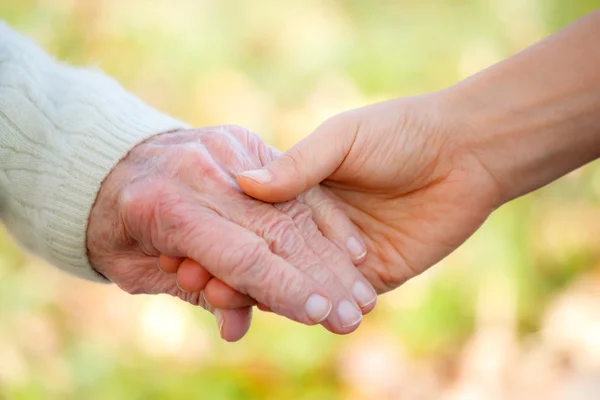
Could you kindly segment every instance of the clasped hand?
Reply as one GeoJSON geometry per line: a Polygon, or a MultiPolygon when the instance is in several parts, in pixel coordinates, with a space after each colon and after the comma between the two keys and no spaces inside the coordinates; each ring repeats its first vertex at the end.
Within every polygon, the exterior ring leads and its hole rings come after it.
{"type": "Polygon", "coordinates": [[[98,271],[131,293],[170,293],[215,312],[226,340],[240,339],[248,328],[250,307],[254,305],[306,324],[321,323],[334,333],[349,333],[357,328],[363,315],[375,306],[376,293],[389,291],[434,265],[464,242],[496,208],[513,199],[541,187],[600,156],[598,111],[600,107],[597,41],[600,12],[592,13],[541,43],[450,88],[422,96],[392,100],[342,113],[324,122],[310,135],[281,156],[243,128],[229,127],[195,130],[158,136],[136,147],[111,173],[103,185],[91,214],[88,232],[89,258],[98,271]]]}
{"type": "Polygon", "coordinates": [[[277,158],[277,152],[266,145],[255,135],[240,127],[224,126],[213,128],[185,130],[156,136],[137,146],[114,168],[103,184],[91,213],[88,229],[89,260],[97,270],[128,293],[166,293],[207,309],[217,315],[222,337],[227,340],[236,340],[243,336],[249,327],[252,306],[258,302],[264,308],[303,324],[321,324],[332,332],[343,334],[355,331],[363,316],[375,306],[376,292],[354,265],[364,253],[360,232],[318,185],[292,200],[275,204],[263,203],[244,194],[237,185],[236,178],[241,172],[261,167],[277,158]],[[189,269],[182,265],[177,274],[173,273],[184,258],[194,261],[189,269]],[[218,306],[229,306],[222,310],[218,306]]]}
{"type": "Polygon", "coordinates": [[[357,328],[363,315],[375,307],[376,293],[386,293],[435,264],[464,242],[499,205],[510,199],[487,165],[482,163],[473,144],[477,128],[460,124],[451,100],[442,92],[425,96],[393,100],[340,114],[323,123],[307,138],[281,155],[244,129],[236,127],[207,128],[157,136],[135,148],[110,174],[100,193],[91,217],[88,238],[90,258],[98,270],[129,293],[169,293],[216,313],[223,339],[240,339],[248,329],[251,306],[257,306],[305,324],[320,323],[334,333],[349,333],[357,328]]]}

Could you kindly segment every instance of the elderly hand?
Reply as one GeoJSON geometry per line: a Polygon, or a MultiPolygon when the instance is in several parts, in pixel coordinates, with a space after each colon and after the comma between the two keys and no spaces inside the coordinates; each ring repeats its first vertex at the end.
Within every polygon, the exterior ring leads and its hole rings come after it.
{"type": "Polygon", "coordinates": [[[227,340],[236,340],[248,330],[250,312],[254,299],[279,314],[305,324],[321,323],[335,333],[348,333],[358,328],[363,312],[367,312],[374,306],[375,291],[354,266],[348,255],[346,238],[353,237],[361,244],[360,234],[340,210],[317,187],[301,199],[274,205],[262,203],[243,194],[234,181],[239,172],[260,167],[274,159],[276,154],[256,136],[239,127],[220,127],[181,131],[156,136],[137,146],[114,168],[103,184],[90,215],[87,239],[90,262],[98,271],[129,293],[167,293],[214,311],[199,292],[188,292],[178,288],[175,275],[159,268],[158,257],[162,254],[172,259],[187,257],[204,267],[216,288],[237,290],[236,304],[241,310],[221,310],[218,317],[227,321],[220,334],[227,340]]]}

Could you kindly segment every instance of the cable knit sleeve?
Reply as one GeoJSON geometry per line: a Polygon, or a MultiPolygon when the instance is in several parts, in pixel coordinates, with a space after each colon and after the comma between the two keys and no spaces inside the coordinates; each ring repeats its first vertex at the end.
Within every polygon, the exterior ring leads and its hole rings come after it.
{"type": "Polygon", "coordinates": [[[135,145],[152,135],[186,127],[183,123],[154,110],[126,91],[116,82],[99,71],[73,68],[56,62],[34,43],[0,22],[0,217],[12,235],[26,248],[58,267],[82,278],[99,281],[106,280],[90,267],[86,252],[86,231],[89,212],[102,182],[111,169],[135,145]]]}

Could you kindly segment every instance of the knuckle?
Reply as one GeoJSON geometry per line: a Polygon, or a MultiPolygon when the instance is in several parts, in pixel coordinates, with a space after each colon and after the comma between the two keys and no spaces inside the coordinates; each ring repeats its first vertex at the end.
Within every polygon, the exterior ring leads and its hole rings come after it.
{"type": "Polygon", "coordinates": [[[239,289],[246,291],[253,282],[259,282],[265,279],[269,271],[263,264],[268,250],[266,242],[256,241],[244,243],[237,245],[234,249],[226,248],[218,255],[217,265],[229,266],[227,274],[238,283],[239,289]]]}
{"type": "Polygon", "coordinates": [[[231,146],[234,139],[232,135],[230,130],[225,127],[221,127],[218,129],[210,130],[203,134],[201,140],[203,144],[207,147],[212,148],[218,148],[227,147],[231,146]]]}
{"type": "Polygon", "coordinates": [[[300,251],[304,239],[298,234],[294,221],[291,219],[286,217],[276,218],[276,219],[267,229],[267,236],[272,251],[277,254],[294,254],[300,251]]]}
{"type": "Polygon", "coordinates": [[[224,132],[226,132],[231,135],[239,141],[244,142],[247,138],[255,135],[246,128],[242,126],[234,124],[222,125],[222,127],[224,132]]]}
{"type": "Polygon", "coordinates": [[[303,280],[298,278],[295,274],[287,274],[275,271],[270,282],[273,289],[270,293],[269,300],[272,304],[280,304],[285,301],[293,301],[300,298],[308,297],[306,293],[304,282],[303,280]]]}
{"type": "Polygon", "coordinates": [[[175,176],[179,177],[186,176],[196,177],[200,176],[204,177],[209,176],[213,176],[218,168],[207,149],[202,143],[194,142],[187,142],[179,145],[173,150],[169,156],[164,158],[163,167],[166,171],[170,171],[171,176],[175,176]]]}
{"type": "Polygon", "coordinates": [[[261,294],[263,298],[262,302],[268,305],[272,309],[282,312],[292,306],[297,305],[296,303],[308,297],[311,287],[307,280],[303,278],[304,274],[295,273],[291,271],[280,268],[268,268],[268,265],[265,269],[265,273],[261,278],[261,294]]]}
{"type": "Polygon", "coordinates": [[[289,202],[280,203],[275,206],[289,217],[292,221],[294,226],[302,233],[304,237],[309,238],[315,237],[319,232],[318,228],[313,219],[313,213],[310,207],[298,201],[287,201],[289,202]]]}
{"type": "MultiPolygon", "coordinates": [[[[274,159],[271,155],[271,151],[264,141],[260,137],[260,136],[246,128],[238,125],[228,125],[223,128],[235,143],[235,148],[242,149],[244,153],[253,155],[258,158],[259,165],[264,165],[274,159]]],[[[244,165],[248,168],[256,168],[256,164],[250,163],[253,165],[244,165]]]]}
{"type": "Polygon", "coordinates": [[[314,264],[307,265],[304,271],[307,275],[311,276],[313,279],[324,287],[331,288],[335,290],[340,288],[340,284],[339,277],[335,276],[330,270],[326,268],[322,265],[317,263],[312,263],[314,264]]]}
{"type": "Polygon", "coordinates": [[[292,219],[282,215],[275,215],[267,226],[267,230],[270,235],[274,237],[279,237],[288,233],[294,231],[295,227],[294,221],[292,219]]]}
{"type": "Polygon", "coordinates": [[[341,211],[334,201],[323,191],[321,187],[318,186],[313,188],[302,194],[299,198],[307,204],[312,210],[316,212],[320,212],[324,214],[332,212],[341,211]]]}
{"type": "Polygon", "coordinates": [[[202,142],[211,156],[214,164],[220,163],[220,169],[227,175],[234,175],[245,169],[249,166],[249,150],[246,141],[241,141],[227,130],[220,130],[207,132],[202,138],[202,142]]]}

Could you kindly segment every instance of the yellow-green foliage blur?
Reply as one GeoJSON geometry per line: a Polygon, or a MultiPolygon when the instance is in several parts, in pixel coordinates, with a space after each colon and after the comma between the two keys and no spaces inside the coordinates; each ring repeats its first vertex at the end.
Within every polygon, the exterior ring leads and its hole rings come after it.
{"type": "MultiPolygon", "coordinates": [[[[470,241],[444,262],[396,291],[382,297],[375,312],[367,316],[360,330],[347,337],[335,336],[318,327],[306,327],[257,311],[250,334],[238,344],[221,343],[212,315],[165,296],[130,296],[113,287],[91,284],[67,276],[22,253],[4,234],[0,234],[0,399],[261,399],[352,400],[375,399],[598,399],[600,386],[600,165],[591,165],[497,211],[470,241]]],[[[30,35],[55,56],[77,65],[97,65],[149,103],[196,126],[230,123],[246,126],[280,149],[291,146],[329,116],[343,110],[385,99],[442,89],[526,47],[600,5],[598,0],[19,0],[1,0],[0,17],[20,31],[30,35]]]]}

